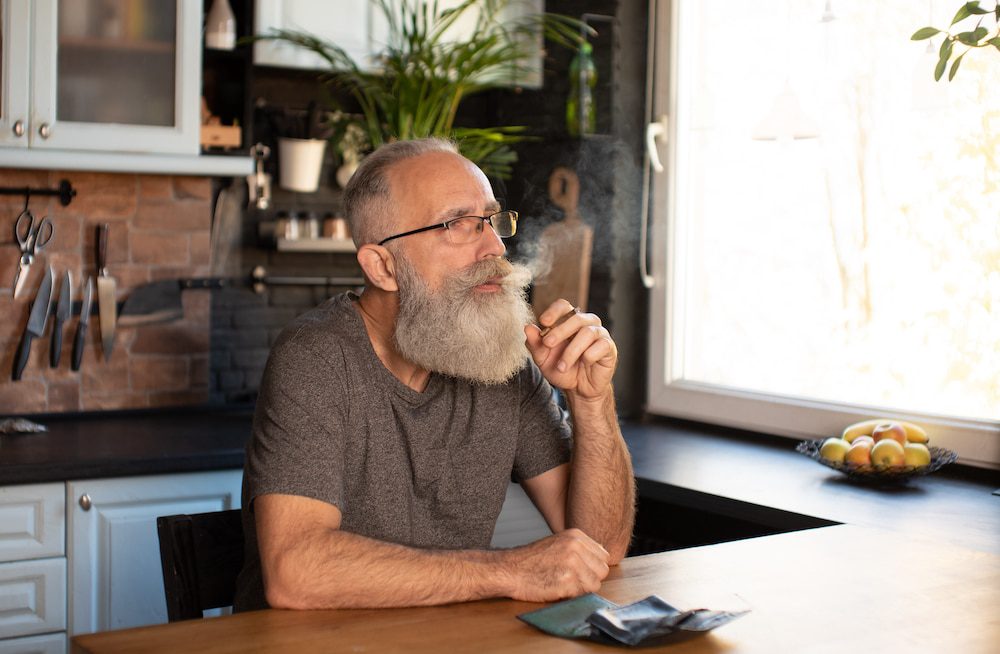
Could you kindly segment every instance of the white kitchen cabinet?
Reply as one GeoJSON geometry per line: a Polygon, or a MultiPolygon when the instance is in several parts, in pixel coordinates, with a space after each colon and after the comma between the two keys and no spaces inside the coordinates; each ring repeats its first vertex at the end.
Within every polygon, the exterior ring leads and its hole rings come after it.
{"type": "Polygon", "coordinates": [[[117,172],[237,176],[252,173],[252,158],[199,155],[200,116],[202,0],[0,0],[0,167],[117,172]]]}
{"type": "MultiPolygon", "coordinates": [[[[375,58],[387,43],[388,27],[381,11],[374,1],[356,0],[255,0],[255,34],[265,34],[274,29],[282,29],[308,32],[336,44],[347,52],[362,68],[375,69],[375,58]]],[[[307,50],[280,41],[261,41],[254,44],[254,64],[317,70],[329,70],[329,63],[321,57],[307,50]]],[[[542,37],[540,33],[535,43],[537,54],[518,75],[515,84],[536,88],[542,84],[542,37]]],[[[530,14],[544,11],[544,0],[525,0],[506,4],[501,13],[501,21],[506,22],[530,14]]],[[[476,10],[469,10],[445,34],[465,38],[474,31],[476,10]]],[[[437,4],[439,11],[458,6],[463,0],[439,0],[437,4]]]]}
{"type": "Polygon", "coordinates": [[[76,481],[66,483],[68,534],[69,635],[163,623],[167,620],[155,518],[163,515],[220,511],[239,507],[243,471],[238,470],[76,481]]]}
{"type": "MultiPolygon", "coordinates": [[[[377,52],[377,45],[386,28],[373,22],[379,14],[374,2],[362,0],[256,0],[254,14],[255,34],[265,34],[274,29],[305,31],[335,43],[342,48],[358,63],[364,64],[373,52],[377,52]]],[[[313,70],[327,70],[330,64],[321,57],[310,51],[280,41],[259,41],[254,44],[254,64],[262,65],[313,70]]]]}
{"type": "Polygon", "coordinates": [[[65,652],[66,602],[65,516],[64,486],[61,482],[0,487],[0,654],[32,652],[61,640],[65,652]]]}
{"type": "Polygon", "coordinates": [[[28,50],[29,36],[26,27],[29,23],[30,9],[30,0],[2,0],[0,11],[0,74],[2,80],[0,102],[0,147],[26,148],[28,143],[27,130],[29,99],[29,61],[28,50]]]}
{"type": "Polygon", "coordinates": [[[67,638],[65,633],[55,633],[38,636],[0,640],[0,654],[65,654],[68,650],[67,638]]]}
{"type": "Polygon", "coordinates": [[[66,560],[62,557],[37,560],[0,563],[0,634],[6,637],[13,637],[63,631],[66,627],[66,560]]]}

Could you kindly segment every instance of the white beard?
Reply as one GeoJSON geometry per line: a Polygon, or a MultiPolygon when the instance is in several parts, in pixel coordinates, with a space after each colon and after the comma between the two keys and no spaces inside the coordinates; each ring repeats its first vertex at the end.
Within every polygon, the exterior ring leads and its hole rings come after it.
{"type": "Polygon", "coordinates": [[[509,380],[524,366],[528,359],[523,326],[532,321],[533,314],[526,299],[526,289],[532,278],[529,269],[500,258],[492,258],[475,263],[447,280],[439,291],[432,291],[402,255],[397,260],[397,281],[399,288],[400,305],[394,335],[396,348],[403,357],[426,370],[483,384],[501,384],[509,380]],[[497,278],[501,287],[499,292],[485,293],[474,291],[476,286],[497,278]]]}

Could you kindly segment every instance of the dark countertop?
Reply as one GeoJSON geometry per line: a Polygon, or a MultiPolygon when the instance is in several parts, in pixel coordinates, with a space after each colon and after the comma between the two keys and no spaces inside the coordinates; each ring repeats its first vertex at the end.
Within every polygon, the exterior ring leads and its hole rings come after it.
{"type": "MultiPolygon", "coordinates": [[[[990,494],[1000,486],[1000,472],[976,470],[954,465],[900,485],[877,487],[858,483],[793,451],[797,441],[673,420],[663,420],[648,424],[625,423],[623,430],[631,451],[641,496],[761,521],[781,521],[783,512],[830,521],[901,531],[916,536],[948,541],[973,549],[1000,553],[1000,496],[990,494]]],[[[252,421],[252,410],[207,408],[31,417],[50,431],[34,434],[0,435],[0,485],[241,468],[252,421]]]]}
{"type": "Polygon", "coordinates": [[[889,485],[876,486],[851,479],[796,452],[796,440],[664,419],[654,424],[623,426],[641,495],[696,508],[757,518],[764,524],[773,519],[773,509],[830,521],[891,530],[922,538],[953,543],[969,549],[1000,553],[1000,496],[991,494],[1000,486],[1000,471],[978,469],[952,464],[932,474],[889,485]]]}
{"type": "Polygon", "coordinates": [[[210,470],[243,467],[245,445],[250,434],[253,413],[248,409],[179,409],[170,411],[72,414],[28,418],[47,427],[48,432],[0,435],[0,485],[210,470]]]}

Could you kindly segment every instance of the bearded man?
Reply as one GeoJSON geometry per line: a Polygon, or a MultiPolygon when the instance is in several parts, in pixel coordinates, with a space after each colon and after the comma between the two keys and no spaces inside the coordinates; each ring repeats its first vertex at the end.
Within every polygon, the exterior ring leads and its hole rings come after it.
{"type": "Polygon", "coordinates": [[[446,141],[425,139],[384,145],[365,159],[345,189],[344,200],[366,282],[362,295],[340,294],[289,324],[274,345],[260,389],[244,475],[243,502],[246,563],[238,581],[236,609],[416,606],[498,597],[542,602],[593,592],[628,549],[634,516],[634,483],[630,459],[618,427],[611,383],[617,360],[617,348],[597,316],[576,312],[562,299],[544,311],[535,326],[524,294],[531,275],[506,260],[503,240],[516,230],[517,213],[501,210],[483,173],[446,141]],[[510,480],[520,482],[554,534],[520,548],[488,549],[510,480]],[[571,412],[571,427],[553,400],[552,386],[562,389],[571,412]]]}

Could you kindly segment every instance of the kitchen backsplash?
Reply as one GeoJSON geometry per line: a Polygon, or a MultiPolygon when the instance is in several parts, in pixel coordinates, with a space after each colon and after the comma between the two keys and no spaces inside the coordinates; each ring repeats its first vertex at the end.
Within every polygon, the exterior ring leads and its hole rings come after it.
{"type": "Polygon", "coordinates": [[[78,317],[74,315],[63,326],[63,350],[58,368],[50,368],[49,349],[54,320],[50,317],[42,337],[34,340],[28,362],[20,381],[10,381],[15,355],[26,326],[31,305],[47,265],[52,265],[55,275],[53,301],[57,300],[63,271],[71,272],[74,301],[80,302],[86,277],[96,274],[95,247],[96,227],[104,222],[110,225],[107,259],[108,272],[116,281],[119,302],[141,284],[159,280],[209,275],[210,268],[210,235],[212,188],[210,178],[199,177],[0,169],[0,187],[55,188],[63,178],[70,180],[78,195],[64,208],[55,197],[31,197],[30,208],[37,221],[48,215],[54,226],[53,238],[36,257],[21,297],[11,298],[19,254],[13,225],[24,204],[24,196],[0,196],[0,316],[0,415],[133,408],[202,404],[208,399],[211,298],[206,290],[189,290],[182,292],[183,318],[167,323],[117,328],[111,361],[104,361],[98,314],[92,315],[80,371],[71,371],[72,348],[78,317]]]}

